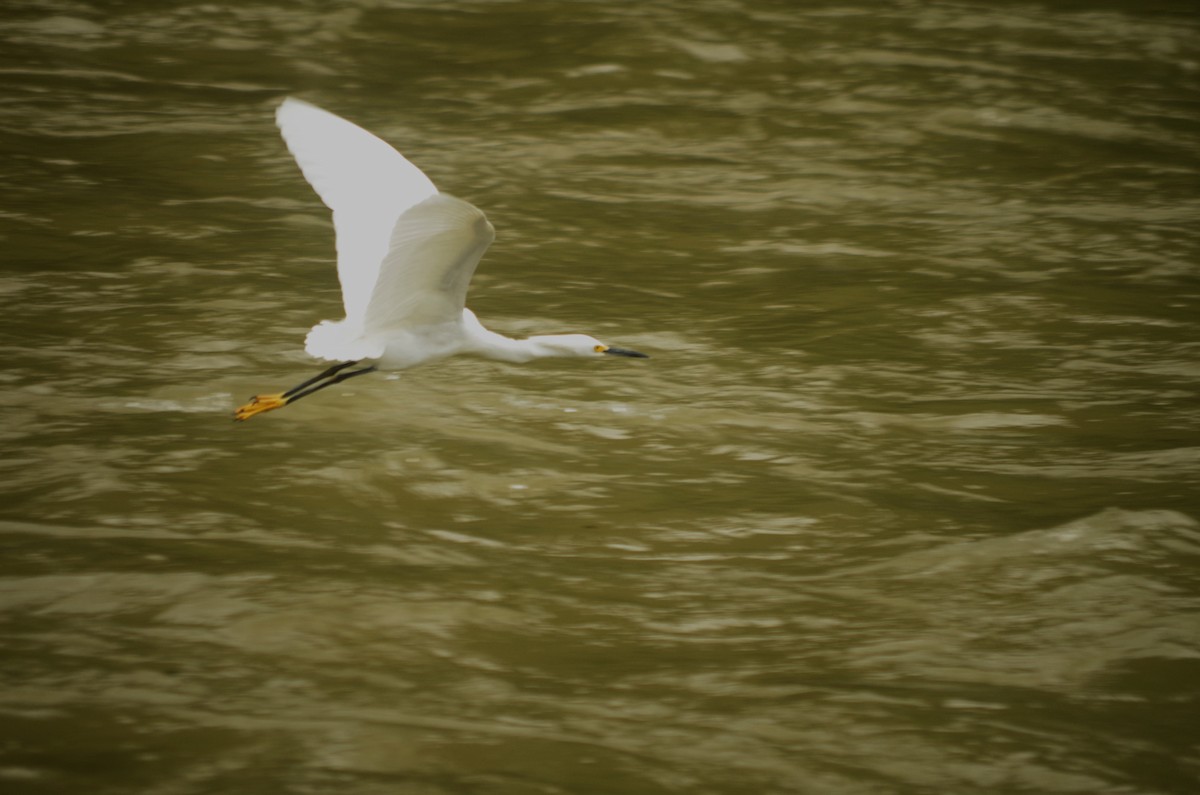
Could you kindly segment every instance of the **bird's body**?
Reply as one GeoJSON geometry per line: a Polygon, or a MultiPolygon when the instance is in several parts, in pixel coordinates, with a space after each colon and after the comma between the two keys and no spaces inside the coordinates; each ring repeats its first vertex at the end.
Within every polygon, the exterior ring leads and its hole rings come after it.
{"type": "Polygon", "coordinates": [[[495,237],[494,229],[481,211],[465,201],[439,192],[428,178],[387,143],[347,121],[307,103],[289,97],[277,110],[277,123],[304,176],[333,213],[345,320],[319,322],[306,337],[305,350],[316,358],[338,363],[317,377],[281,394],[257,396],[236,411],[235,418],[242,421],[262,412],[278,408],[341,380],[378,369],[403,370],[459,353],[517,363],[551,356],[570,357],[609,354],[645,358],[644,354],[608,346],[585,334],[571,334],[512,339],[488,330],[465,305],[467,289],[478,262],[495,237]]]}

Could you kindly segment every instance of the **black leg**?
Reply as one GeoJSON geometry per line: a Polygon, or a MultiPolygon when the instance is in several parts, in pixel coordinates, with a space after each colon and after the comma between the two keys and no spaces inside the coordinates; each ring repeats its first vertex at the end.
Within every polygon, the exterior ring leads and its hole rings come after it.
{"type": "Polygon", "coordinates": [[[369,366],[356,370],[344,372],[347,368],[359,363],[357,360],[334,364],[318,375],[293,387],[286,392],[277,394],[257,395],[234,412],[235,421],[245,421],[258,414],[277,409],[327,387],[353,377],[375,371],[375,366],[369,366]]]}
{"type": "Polygon", "coordinates": [[[356,361],[348,361],[333,365],[328,368],[316,376],[305,381],[284,392],[281,397],[290,398],[296,393],[324,379],[332,376],[344,369],[358,363],[356,361]]]}
{"type": "MultiPolygon", "coordinates": [[[[375,366],[369,366],[358,370],[343,373],[307,389],[302,388],[318,381],[320,377],[313,379],[290,390],[284,394],[285,401],[289,404],[329,386],[336,384],[353,377],[376,371],[375,366]]],[[[357,362],[346,362],[331,368],[335,373],[357,362]]]]}

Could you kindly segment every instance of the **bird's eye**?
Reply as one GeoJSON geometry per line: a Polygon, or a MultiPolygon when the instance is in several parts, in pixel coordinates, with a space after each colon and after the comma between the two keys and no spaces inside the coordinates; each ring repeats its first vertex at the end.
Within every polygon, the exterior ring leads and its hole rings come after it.
{"type": "Polygon", "coordinates": [[[597,345],[593,347],[595,353],[603,353],[607,348],[603,345],[597,345]]]}

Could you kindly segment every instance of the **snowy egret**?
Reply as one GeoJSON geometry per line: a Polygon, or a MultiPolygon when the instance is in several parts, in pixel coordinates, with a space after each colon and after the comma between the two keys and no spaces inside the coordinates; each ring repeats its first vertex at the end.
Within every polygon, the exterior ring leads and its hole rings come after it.
{"type": "Polygon", "coordinates": [[[321,321],[306,335],[305,350],[315,358],[336,362],[320,374],[284,392],[255,396],[234,412],[238,422],[284,406],[334,384],[380,369],[401,370],[460,353],[517,363],[545,357],[600,357],[604,355],[649,358],[643,353],[607,345],[585,334],[548,335],[516,340],[488,330],[464,304],[469,282],[481,257],[494,238],[494,229],[479,208],[438,191],[429,178],[387,143],[358,126],[306,102],[287,97],[277,110],[276,121],[305,178],[333,213],[338,271],[346,317],[342,321],[321,321]]]}

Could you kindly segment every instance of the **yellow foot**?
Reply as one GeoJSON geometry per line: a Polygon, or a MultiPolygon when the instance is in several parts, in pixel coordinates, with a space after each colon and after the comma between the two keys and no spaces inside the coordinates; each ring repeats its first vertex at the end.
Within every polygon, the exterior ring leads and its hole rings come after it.
{"type": "Polygon", "coordinates": [[[259,395],[252,397],[250,401],[236,410],[234,416],[235,421],[244,421],[258,414],[280,408],[288,404],[288,400],[280,393],[267,395],[259,395]]]}

